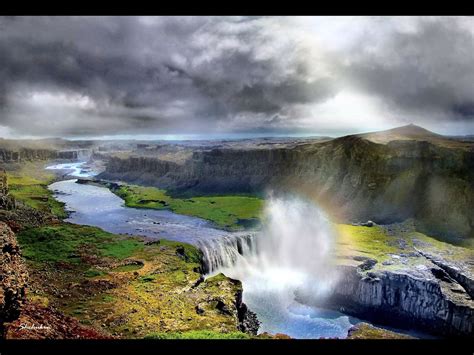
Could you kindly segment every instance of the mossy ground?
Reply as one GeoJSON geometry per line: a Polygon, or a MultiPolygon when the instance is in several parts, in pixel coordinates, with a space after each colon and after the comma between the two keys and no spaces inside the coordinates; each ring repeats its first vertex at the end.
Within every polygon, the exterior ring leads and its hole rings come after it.
{"type": "Polygon", "coordinates": [[[74,224],[62,223],[64,224],[53,226],[48,226],[27,230],[19,233],[17,237],[22,249],[24,257],[35,262],[56,262],[81,263],[81,253],[86,250],[89,255],[100,257],[107,257],[117,259],[123,259],[129,257],[135,252],[143,247],[143,243],[139,240],[128,237],[118,236],[101,230],[95,227],[74,225],[74,224]]]}
{"type": "Polygon", "coordinates": [[[9,192],[16,200],[21,202],[28,206],[38,210],[52,214],[59,218],[66,218],[67,214],[64,207],[64,204],[54,199],[53,193],[46,187],[55,180],[55,175],[46,171],[41,163],[28,162],[15,165],[13,169],[7,171],[7,175],[9,186],[9,192]]]}
{"type": "Polygon", "coordinates": [[[390,238],[381,226],[368,227],[348,225],[341,224],[337,226],[339,238],[339,250],[343,256],[353,255],[369,257],[381,262],[390,257],[389,253],[396,253],[399,251],[397,247],[390,242],[390,238]]]}
{"type": "Polygon", "coordinates": [[[190,331],[186,332],[181,332],[159,333],[153,333],[146,336],[146,339],[214,339],[250,339],[251,337],[250,335],[240,332],[235,332],[223,333],[212,331],[190,331]]]}
{"type": "Polygon", "coordinates": [[[350,330],[348,339],[414,339],[413,337],[405,334],[398,333],[381,328],[378,328],[366,323],[359,323],[350,330]]]}
{"type": "Polygon", "coordinates": [[[137,208],[164,209],[168,209],[176,213],[198,217],[211,221],[220,227],[234,230],[243,229],[247,222],[259,221],[263,207],[264,200],[257,197],[245,196],[213,196],[184,198],[174,198],[167,194],[166,191],[153,187],[146,187],[134,185],[123,185],[119,189],[111,190],[120,197],[124,199],[126,206],[137,208]]]}
{"type": "Polygon", "coordinates": [[[237,331],[238,319],[235,307],[236,297],[241,290],[241,284],[222,275],[202,281],[200,271],[200,251],[189,244],[163,240],[151,244],[138,237],[114,235],[93,227],[63,223],[55,226],[48,226],[27,230],[18,234],[18,240],[27,261],[31,278],[28,296],[31,301],[52,306],[90,326],[116,336],[128,338],[140,338],[152,334],[162,337],[175,337],[218,336],[237,338],[247,336],[237,331]]]}
{"type": "Polygon", "coordinates": [[[431,252],[445,257],[454,262],[462,262],[472,260],[474,255],[473,249],[469,248],[454,246],[451,244],[443,242],[419,232],[407,222],[389,226],[380,226],[376,225],[372,227],[339,224],[335,226],[338,233],[337,253],[339,257],[339,263],[344,263],[354,257],[365,257],[373,259],[378,262],[373,269],[386,270],[390,270],[404,268],[412,268],[418,265],[424,265],[428,263],[427,259],[416,252],[416,248],[420,248],[426,252],[431,252]]]}

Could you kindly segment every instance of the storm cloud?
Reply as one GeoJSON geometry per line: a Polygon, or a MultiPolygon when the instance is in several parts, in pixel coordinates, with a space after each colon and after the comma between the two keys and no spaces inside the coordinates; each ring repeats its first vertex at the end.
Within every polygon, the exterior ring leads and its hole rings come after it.
{"type": "Polygon", "coordinates": [[[364,18],[198,17],[9,17],[0,19],[0,126],[13,135],[52,136],[98,136],[102,135],[237,132],[336,132],[386,127],[413,122],[442,130],[449,124],[461,131],[474,129],[474,25],[471,18],[364,18]]]}
{"type": "Polygon", "coordinates": [[[448,117],[453,120],[474,118],[474,52],[473,21],[463,22],[453,18],[440,19],[420,19],[410,31],[395,30],[389,37],[380,39],[370,38],[360,46],[357,54],[351,59],[352,63],[347,67],[349,76],[353,77],[358,88],[379,94],[393,108],[409,113],[418,113],[421,117],[429,114],[439,118],[448,117]]]}

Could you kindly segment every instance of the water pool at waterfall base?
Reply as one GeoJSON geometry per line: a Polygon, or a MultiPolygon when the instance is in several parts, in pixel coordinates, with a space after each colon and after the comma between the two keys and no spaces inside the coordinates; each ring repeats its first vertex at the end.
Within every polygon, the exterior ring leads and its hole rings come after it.
{"type": "Polygon", "coordinates": [[[244,291],[245,296],[244,301],[252,311],[256,313],[261,324],[259,333],[267,332],[272,334],[281,333],[297,339],[332,338],[346,338],[350,328],[360,321],[357,319],[336,311],[326,309],[311,307],[294,302],[293,304],[288,305],[286,309],[280,309],[275,301],[275,295],[264,293],[252,293],[248,291],[244,291]]]}
{"type": "Polygon", "coordinates": [[[360,320],[336,311],[304,305],[296,301],[296,294],[301,290],[318,300],[324,300],[337,284],[338,276],[333,265],[333,248],[335,240],[335,233],[328,218],[314,203],[295,196],[268,197],[266,205],[263,228],[251,236],[235,238],[211,239],[200,243],[208,273],[212,275],[220,272],[229,277],[240,280],[243,286],[243,301],[256,315],[261,324],[258,332],[283,333],[293,338],[307,339],[318,338],[347,338],[348,330],[360,320]]]}
{"type": "Polygon", "coordinates": [[[236,273],[232,268],[219,270],[229,277],[241,280],[243,287],[243,301],[251,311],[257,315],[260,325],[258,333],[268,333],[273,334],[282,333],[296,339],[335,338],[346,338],[350,328],[361,320],[347,315],[338,311],[301,304],[296,299],[296,292],[299,287],[305,287],[304,280],[291,272],[280,270],[268,271],[264,274],[252,273],[244,275],[236,273]]]}

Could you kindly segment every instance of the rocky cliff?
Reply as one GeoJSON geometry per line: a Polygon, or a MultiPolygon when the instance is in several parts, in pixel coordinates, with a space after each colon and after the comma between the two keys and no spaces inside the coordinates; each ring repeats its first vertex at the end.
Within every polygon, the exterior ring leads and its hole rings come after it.
{"type": "Polygon", "coordinates": [[[26,161],[34,161],[56,159],[84,159],[89,157],[96,144],[94,141],[71,141],[59,139],[16,140],[4,139],[0,138],[0,162],[7,163],[14,163],[26,161]]]}
{"type": "MultiPolygon", "coordinates": [[[[334,307],[348,314],[382,324],[408,329],[413,328],[444,336],[463,336],[472,337],[474,333],[474,301],[466,290],[442,269],[430,263],[418,268],[392,268],[386,267],[372,270],[373,262],[369,264],[368,259],[358,266],[350,265],[342,265],[338,266],[340,278],[330,297],[326,306],[334,307]]],[[[302,303],[314,304],[314,297],[300,293],[299,298],[302,303]]]]}
{"type": "MultiPolygon", "coordinates": [[[[406,323],[423,327],[428,330],[445,335],[458,335],[473,336],[474,304],[470,298],[466,298],[462,289],[452,288],[453,284],[448,278],[442,282],[438,282],[432,278],[419,278],[404,272],[390,272],[361,274],[353,269],[344,273],[345,279],[336,290],[336,297],[347,311],[359,308],[357,314],[370,314],[371,318],[387,324],[406,323]]],[[[434,269],[438,277],[446,277],[438,269],[434,269]]]]}
{"type": "Polygon", "coordinates": [[[86,150],[65,150],[37,149],[32,149],[24,148],[17,150],[8,150],[0,148],[0,162],[9,163],[15,162],[30,161],[46,160],[59,159],[76,160],[80,158],[84,158],[90,156],[90,151],[86,150]]]}
{"type": "Polygon", "coordinates": [[[377,143],[361,136],[349,136],[326,141],[317,141],[288,148],[264,149],[215,149],[194,152],[191,158],[180,164],[151,157],[132,156],[125,158],[115,156],[107,157],[107,169],[100,177],[106,179],[114,179],[162,187],[178,193],[234,193],[261,192],[268,188],[292,188],[314,198],[334,216],[343,221],[373,220],[378,223],[389,223],[414,217],[423,231],[448,238],[474,238],[474,215],[469,212],[474,204],[474,151],[472,147],[451,142],[441,144],[435,140],[408,139],[377,143]]]}
{"type": "Polygon", "coordinates": [[[30,227],[36,227],[42,225],[47,222],[51,222],[55,218],[50,214],[30,207],[20,202],[17,202],[14,197],[10,195],[6,171],[0,172],[0,223],[5,223],[15,232],[17,232],[23,228],[30,227]]]}
{"type": "Polygon", "coordinates": [[[27,282],[27,272],[22,260],[19,248],[14,234],[8,226],[4,223],[0,221],[0,247],[2,252],[0,254],[0,335],[3,334],[5,322],[10,322],[15,320],[19,317],[21,309],[25,301],[25,293],[27,282]]]}
{"type": "Polygon", "coordinates": [[[1,172],[0,173],[0,209],[3,210],[10,210],[14,209],[16,205],[15,200],[12,196],[9,195],[9,189],[8,184],[7,175],[5,171],[1,172]]]}

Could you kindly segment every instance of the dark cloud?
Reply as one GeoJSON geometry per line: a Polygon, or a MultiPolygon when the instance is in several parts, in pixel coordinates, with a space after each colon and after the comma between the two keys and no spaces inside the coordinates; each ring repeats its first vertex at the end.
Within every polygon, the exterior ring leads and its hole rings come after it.
{"type": "Polygon", "coordinates": [[[431,119],[474,119],[473,101],[474,89],[474,38],[472,30],[473,23],[471,19],[471,31],[455,18],[439,18],[437,19],[419,19],[414,30],[407,31],[395,30],[387,36],[378,39],[369,37],[358,43],[357,51],[345,69],[345,73],[358,88],[380,96],[392,108],[416,117],[425,117],[431,119]]]}
{"type": "MultiPolygon", "coordinates": [[[[128,17],[10,17],[0,19],[0,125],[24,135],[75,135],[184,133],[218,131],[271,131],[305,127],[301,122],[312,115],[311,108],[332,100],[342,91],[347,89],[375,96],[394,111],[428,120],[473,119],[474,69],[474,43],[472,33],[456,19],[418,19],[414,30],[405,31],[389,26],[383,37],[376,34],[383,21],[374,21],[375,32],[353,39],[353,47],[327,51],[314,45],[320,35],[317,27],[310,33],[308,28],[299,26],[299,19],[247,17],[170,17],[150,18],[128,17]]],[[[315,117],[316,122],[330,129],[332,120],[315,117]]],[[[352,114],[352,108],[347,106],[347,116],[352,114]]]]}
{"type": "MultiPolygon", "coordinates": [[[[331,86],[322,80],[308,85],[306,77],[297,73],[283,74],[278,70],[279,58],[261,58],[265,45],[275,40],[271,34],[262,32],[256,19],[212,18],[164,18],[144,19],[131,17],[123,18],[61,18],[5,18],[0,23],[0,65],[1,98],[3,105],[12,108],[1,118],[3,124],[29,134],[44,134],[42,126],[54,122],[49,132],[53,134],[99,134],[125,130],[131,133],[168,130],[194,130],[206,125],[205,129],[225,120],[232,120],[241,112],[275,114],[285,105],[297,102],[306,102],[327,96],[331,86]],[[41,92],[88,97],[92,102],[93,108],[62,107],[58,101],[57,112],[50,110],[41,117],[27,110],[29,96],[41,92]],[[96,124],[85,116],[103,121],[96,124]]],[[[288,62],[289,68],[301,66],[305,57],[288,62]]],[[[286,48],[291,51],[296,44],[290,44],[286,48]]]]}

